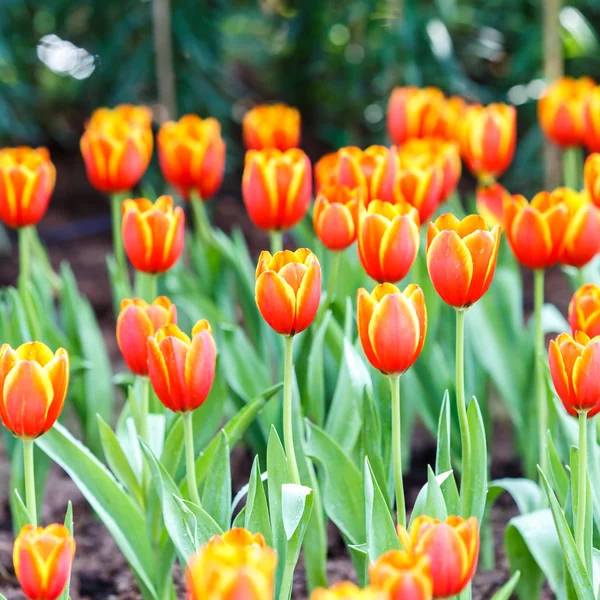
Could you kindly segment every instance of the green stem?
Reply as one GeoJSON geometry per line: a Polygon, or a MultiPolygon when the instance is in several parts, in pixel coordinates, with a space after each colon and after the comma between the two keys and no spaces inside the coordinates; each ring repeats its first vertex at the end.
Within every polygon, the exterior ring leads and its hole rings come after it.
{"type": "Polygon", "coordinates": [[[23,227],[18,230],[19,244],[19,286],[22,290],[26,287],[30,280],[31,276],[31,253],[32,249],[31,242],[31,227],[23,227]]]}
{"type": "Polygon", "coordinates": [[[457,405],[460,429],[462,450],[462,470],[461,493],[461,511],[464,517],[470,516],[471,505],[470,507],[471,485],[470,476],[471,444],[468,421],[465,396],[464,371],[464,323],[465,311],[461,310],[456,310],[456,383],[457,405]]]}
{"type": "Polygon", "coordinates": [[[398,524],[404,527],[406,526],[406,511],[403,481],[402,446],[401,439],[401,421],[400,398],[400,376],[390,377],[392,392],[392,433],[393,455],[393,466],[396,500],[397,516],[398,524]]]}
{"type": "Polygon", "coordinates": [[[212,239],[212,233],[210,221],[207,213],[205,204],[199,192],[195,189],[191,191],[190,197],[195,231],[201,243],[205,246],[210,244],[212,239]]]}
{"type": "Polygon", "coordinates": [[[582,161],[582,149],[576,146],[565,149],[563,153],[563,165],[564,185],[577,191],[581,188],[581,184],[583,172],[582,161]]]}
{"type": "Polygon", "coordinates": [[[300,477],[295,454],[293,435],[293,403],[292,388],[294,372],[293,367],[293,336],[284,337],[285,341],[284,385],[283,416],[284,438],[284,444],[290,472],[292,483],[300,485],[300,477]]]}
{"type": "Polygon", "coordinates": [[[26,505],[33,525],[37,528],[37,514],[36,499],[35,482],[34,459],[34,442],[23,440],[24,464],[25,478],[26,500],[26,505]]]}
{"type": "Polygon", "coordinates": [[[281,231],[272,230],[269,234],[270,238],[270,242],[271,254],[273,255],[277,252],[281,251],[283,248],[283,235],[281,231]]]}
{"type": "MultiPolygon", "coordinates": [[[[150,392],[150,380],[146,377],[139,377],[140,387],[140,402],[139,406],[140,430],[140,437],[144,443],[148,445],[149,441],[148,428],[149,398],[150,392]]],[[[146,461],[143,458],[142,467],[142,488],[145,494],[149,488],[150,475],[146,461]]]]}
{"type": "Polygon", "coordinates": [[[334,252],[330,268],[331,269],[329,274],[325,301],[323,304],[323,310],[327,310],[328,306],[333,303],[335,299],[336,285],[340,268],[342,252],[334,252]]]}
{"type": "Polygon", "coordinates": [[[188,412],[183,414],[184,431],[185,439],[186,463],[188,489],[191,500],[197,505],[202,506],[198,491],[198,487],[196,478],[195,465],[194,439],[193,432],[193,412],[188,412]]]}
{"type": "Polygon", "coordinates": [[[136,270],[136,295],[150,303],[156,299],[157,293],[157,283],[158,275],[145,273],[136,270]]]}
{"type": "Polygon", "coordinates": [[[537,405],[537,413],[539,445],[539,463],[543,472],[547,474],[547,465],[546,438],[548,426],[548,403],[544,380],[543,363],[542,358],[544,351],[545,338],[542,325],[542,312],[544,301],[544,279],[545,273],[543,269],[538,269],[534,271],[534,307],[535,329],[535,374],[537,405]]]}
{"type": "Polygon", "coordinates": [[[287,562],[285,567],[280,589],[279,600],[289,600],[291,597],[292,588],[293,584],[293,577],[296,565],[292,562],[287,562]]]}
{"type": "Polygon", "coordinates": [[[125,253],[122,234],[122,207],[123,201],[127,194],[125,193],[126,194],[119,192],[111,194],[111,209],[113,236],[113,245],[115,258],[118,266],[122,269],[126,266],[125,253]]]}
{"type": "Polygon", "coordinates": [[[587,412],[579,412],[579,445],[578,468],[578,486],[577,513],[575,514],[576,528],[576,543],[581,558],[584,564],[586,564],[585,553],[585,534],[586,512],[587,476],[587,412]]]}

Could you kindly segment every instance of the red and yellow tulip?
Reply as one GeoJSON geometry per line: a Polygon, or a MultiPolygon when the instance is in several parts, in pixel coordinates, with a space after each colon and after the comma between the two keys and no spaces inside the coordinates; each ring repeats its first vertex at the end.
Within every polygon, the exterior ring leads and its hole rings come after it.
{"type": "Polygon", "coordinates": [[[301,116],[298,110],[285,104],[276,104],[274,105],[259,105],[248,111],[243,117],[243,132],[244,144],[248,150],[257,150],[276,149],[282,152],[299,146],[301,133],[301,116]]]}
{"type": "Polygon", "coordinates": [[[491,228],[498,224],[502,225],[504,222],[504,207],[511,199],[511,195],[505,187],[495,181],[489,185],[478,185],[476,192],[476,205],[477,211],[485,220],[489,228],[491,228]]]}
{"type": "Polygon", "coordinates": [[[600,335],[600,287],[590,283],[582,286],[574,293],[569,304],[568,315],[570,325],[573,337],[578,330],[583,332],[591,338],[593,338],[600,335]]]}
{"type": "Polygon", "coordinates": [[[362,188],[351,188],[340,185],[325,186],[318,192],[313,211],[313,223],[316,234],[325,247],[333,251],[340,251],[348,247],[355,241],[357,236],[359,206],[364,202],[362,188]]]}
{"type": "Polygon", "coordinates": [[[409,552],[394,550],[384,554],[370,566],[369,573],[372,587],[384,591],[390,600],[431,600],[433,589],[430,560],[427,556],[409,552]]]}
{"type": "Polygon", "coordinates": [[[584,180],[586,191],[587,191],[592,202],[598,207],[600,207],[600,153],[593,153],[595,154],[590,154],[586,160],[584,168],[584,180]]]}
{"type": "Polygon", "coordinates": [[[389,596],[386,593],[371,586],[363,589],[359,588],[356,584],[349,582],[339,582],[328,589],[320,588],[314,590],[311,596],[311,600],[389,600],[389,596]]]}
{"type": "Polygon", "coordinates": [[[112,108],[102,107],[94,110],[86,126],[89,127],[102,127],[110,118],[117,118],[121,120],[131,127],[137,127],[149,129],[152,125],[152,112],[150,108],[142,105],[120,104],[112,108]]]}
{"type": "Polygon", "coordinates": [[[590,152],[600,152],[600,86],[596,86],[589,91],[584,102],[583,113],[584,124],[583,131],[583,141],[585,145],[590,152]]]}

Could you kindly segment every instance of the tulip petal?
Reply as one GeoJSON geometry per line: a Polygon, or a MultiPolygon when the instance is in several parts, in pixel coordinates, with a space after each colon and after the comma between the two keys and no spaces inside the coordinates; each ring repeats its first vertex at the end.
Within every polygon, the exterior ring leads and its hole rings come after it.
{"type": "Polygon", "coordinates": [[[369,276],[379,282],[386,281],[380,263],[380,253],[381,241],[388,227],[390,222],[382,216],[375,214],[370,214],[362,217],[359,224],[358,245],[360,259],[363,267],[369,276]]]}
{"type": "Polygon", "coordinates": [[[43,368],[53,388],[53,399],[46,416],[43,433],[49,430],[55,423],[62,411],[65,401],[69,384],[70,375],[69,364],[69,356],[66,350],[61,348],[56,353],[54,359],[43,368]]]}
{"type": "Polygon", "coordinates": [[[514,253],[518,261],[526,267],[536,269],[552,266],[552,239],[549,228],[536,210],[528,207],[517,214],[513,220],[509,240],[514,253]]]}
{"type": "Polygon", "coordinates": [[[572,369],[568,374],[567,372],[561,351],[557,342],[552,340],[549,347],[549,364],[552,380],[557,393],[567,411],[571,416],[575,416],[576,412],[573,407],[575,400],[574,394],[572,392],[570,382],[569,382],[572,369]]]}
{"type": "Polygon", "coordinates": [[[409,272],[417,257],[420,241],[419,229],[409,216],[402,215],[395,218],[387,228],[382,238],[379,253],[379,258],[382,274],[387,282],[397,282],[404,278],[409,272]]]}
{"type": "Polygon", "coordinates": [[[489,287],[491,283],[490,268],[492,276],[495,268],[496,250],[497,248],[494,237],[490,232],[483,230],[477,230],[463,238],[463,242],[469,251],[473,262],[473,273],[471,283],[466,300],[466,304],[470,306],[482,297],[489,287]]]}
{"type": "Polygon", "coordinates": [[[294,328],[296,311],[296,298],[294,292],[287,282],[274,271],[266,271],[260,275],[256,283],[255,297],[257,305],[261,314],[267,323],[278,333],[285,335],[290,335],[294,332],[294,328]]]}
{"type": "Polygon", "coordinates": [[[213,383],[215,375],[216,361],[216,348],[214,340],[211,334],[206,330],[202,330],[194,336],[188,351],[185,366],[185,379],[189,393],[187,410],[194,410],[200,406],[207,398],[213,383]]]}
{"type": "Polygon", "coordinates": [[[158,343],[154,337],[150,337],[147,342],[148,356],[148,373],[154,391],[163,405],[167,406],[171,406],[171,390],[169,376],[165,360],[158,343]]]}
{"type": "Polygon", "coordinates": [[[308,328],[313,321],[318,311],[320,302],[322,281],[321,280],[321,270],[320,265],[316,257],[312,256],[308,261],[308,267],[302,278],[301,282],[296,294],[296,303],[294,332],[298,333],[308,328]]]}
{"type": "Polygon", "coordinates": [[[572,377],[574,392],[577,398],[577,407],[581,409],[586,410],[593,408],[600,403],[600,340],[590,342],[584,349],[581,355],[574,363],[572,377]]]}
{"type": "Polygon", "coordinates": [[[369,335],[369,326],[374,311],[378,303],[363,287],[357,291],[357,320],[359,335],[364,352],[370,362],[376,369],[381,370],[380,364],[374,351],[369,335]]]}

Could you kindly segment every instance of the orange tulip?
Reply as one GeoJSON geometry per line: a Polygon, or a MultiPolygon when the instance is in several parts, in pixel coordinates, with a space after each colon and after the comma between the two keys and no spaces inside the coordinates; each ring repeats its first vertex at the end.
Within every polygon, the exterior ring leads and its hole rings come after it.
{"type": "Polygon", "coordinates": [[[328,589],[320,588],[314,590],[311,596],[311,600],[389,600],[389,595],[384,592],[373,587],[369,587],[362,589],[353,583],[349,582],[341,582],[328,589]]]}
{"type": "Polygon", "coordinates": [[[187,565],[186,576],[189,600],[272,600],[274,592],[274,579],[277,560],[276,554],[271,548],[267,547],[263,536],[259,534],[254,535],[242,528],[230,530],[221,536],[215,536],[192,557],[187,565]]]}
{"type": "Polygon", "coordinates": [[[476,571],[479,553],[480,540],[478,522],[474,516],[466,520],[460,517],[450,516],[445,522],[422,515],[414,520],[408,533],[402,527],[398,528],[399,537],[406,550],[425,555],[430,559],[434,598],[446,598],[453,597],[463,591],[472,579],[476,571]]]}
{"type": "Polygon", "coordinates": [[[209,395],[215,377],[216,361],[216,348],[211,327],[207,320],[203,319],[194,326],[191,339],[174,324],[164,326],[157,331],[155,335],[147,339],[148,374],[154,391],[164,406],[174,412],[185,413],[195,410],[201,406],[209,395]]]}
{"type": "Polygon", "coordinates": [[[585,145],[590,152],[600,152],[600,86],[596,86],[588,92],[583,108],[583,118],[584,122],[583,133],[583,141],[585,145]]]}
{"type": "Polygon", "coordinates": [[[483,217],[490,228],[498,224],[504,224],[504,207],[506,203],[510,202],[511,196],[507,189],[499,183],[495,182],[489,185],[478,185],[476,192],[476,202],[477,212],[483,217]]]}
{"type": "Polygon", "coordinates": [[[569,210],[562,198],[548,192],[541,192],[536,195],[529,204],[522,195],[514,195],[505,206],[505,230],[507,239],[516,258],[523,266],[533,269],[539,269],[551,267],[558,262],[561,248],[568,223],[569,210]]]}
{"type": "Polygon", "coordinates": [[[460,222],[453,214],[444,214],[428,226],[427,237],[427,265],[432,284],[444,302],[457,309],[464,309],[469,307],[481,298],[489,288],[493,279],[497,260],[501,229],[497,224],[489,231],[484,218],[478,215],[469,215],[460,222]]]}
{"type": "Polygon", "coordinates": [[[411,268],[417,256],[420,242],[418,213],[416,209],[403,201],[395,204],[378,200],[373,200],[366,209],[362,205],[359,210],[358,245],[360,261],[367,274],[378,282],[389,282],[393,283],[402,280],[411,268]]]}
{"type": "Polygon", "coordinates": [[[139,298],[122,300],[116,330],[116,334],[119,348],[128,367],[135,374],[141,376],[148,375],[148,365],[147,342],[148,338],[154,335],[162,327],[177,323],[177,313],[175,305],[165,296],[157,298],[151,305],[139,298]]]}
{"type": "Polygon", "coordinates": [[[600,287],[594,284],[583,284],[573,295],[569,305],[568,315],[573,337],[577,331],[582,331],[592,339],[600,334],[600,287]]]}
{"type": "Polygon", "coordinates": [[[417,285],[411,284],[402,292],[395,286],[389,283],[384,283],[376,286],[370,295],[363,287],[357,291],[357,320],[359,336],[366,356],[373,366],[384,374],[392,376],[401,375],[416,361],[423,347],[427,328],[427,314],[423,292],[417,285]]]}
{"type": "Polygon", "coordinates": [[[268,230],[278,230],[289,229],[302,220],[308,210],[312,193],[311,163],[303,151],[294,148],[284,152],[277,150],[249,150],[246,155],[242,186],[243,199],[250,218],[257,227],[268,230]]]}
{"type": "Polygon", "coordinates": [[[256,271],[256,303],[263,318],[277,333],[288,336],[292,336],[305,330],[312,322],[317,314],[321,293],[321,269],[317,257],[308,249],[302,248],[293,252],[288,250],[277,252],[273,256],[267,251],[261,252],[256,271]]]}
{"type": "Polygon", "coordinates": [[[584,105],[588,96],[594,85],[593,79],[586,77],[577,79],[562,77],[548,87],[544,95],[538,102],[538,119],[543,133],[552,141],[562,147],[579,146],[583,141],[585,125],[584,116],[584,105]]]}
{"type": "Polygon", "coordinates": [[[98,109],[92,116],[80,141],[80,147],[85,164],[88,178],[91,184],[100,191],[112,193],[123,192],[131,189],[140,181],[148,166],[152,154],[153,140],[147,110],[142,107],[130,107],[126,109],[98,109]]]}
{"type": "Polygon", "coordinates": [[[15,350],[5,343],[0,349],[0,417],[6,428],[15,436],[25,440],[32,440],[42,435],[52,428],[62,410],[66,396],[69,382],[69,356],[66,350],[61,348],[54,354],[47,346],[40,342],[30,342],[22,345],[15,350]]]}
{"type": "Polygon", "coordinates": [[[486,106],[476,105],[469,106],[464,113],[459,130],[459,141],[463,158],[470,171],[483,182],[498,178],[508,167],[513,159],[516,143],[516,111],[514,107],[503,104],[490,104],[486,106]]]}
{"type": "Polygon", "coordinates": [[[153,203],[145,198],[131,199],[123,201],[123,216],[122,233],[125,250],[129,259],[135,268],[139,271],[153,274],[166,272],[177,262],[183,249],[185,221],[185,217],[181,207],[174,207],[172,196],[161,196],[153,203]]]}
{"type": "Polygon", "coordinates": [[[221,127],[218,121],[212,118],[202,119],[195,115],[185,115],[178,121],[170,121],[163,124],[160,129],[157,138],[160,167],[166,180],[178,189],[184,198],[188,199],[193,190],[204,200],[208,199],[216,193],[222,184],[224,172],[226,147],[221,135],[221,127]]]}
{"type": "Polygon", "coordinates": [[[598,207],[600,207],[600,153],[595,153],[588,156],[585,163],[584,170],[584,179],[586,191],[588,192],[591,200],[598,207]]]}
{"type": "Polygon", "coordinates": [[[313,213],[313,223],[316,234],[322,243],[330,250],[337,251],[345,249],[355,241],[357,233],[358,209],[364,198],[362,190],[358,188],[353,189],[340,185],[333,185],[322,188],[316,198],[313,213]]]}
{"type": "Polygon", "coordinates": [[[440,115],[440,119],[435,129],[432,133],[432,137],[439,137],[451,141],[458,141],[458,132],[461,120],[468,106],[462,97],[454,96],[446,99],[440,115]]]}
{"type": "Polygon", "coordinates": [[[369,573],[372,586],[385,592],[390,600],[431,600],[433,588],[432,582],[430,561],[427,556],[403,551],[393,550],[383,555],[370,566],[369,573]]]}
{"type": "Polygon", "coordinates": [[[274,105],[259,105],[248,111],[243,117],[243,132],[244,144],[248,150],[257,150],[276,149],[283,152],[299,146],[301,131],[301,116],[298,110],[285,104],[276,104],[274,105]]]}
{"type": "Polygon", "coordinates": [[[600,379],[597,375],[600,371],[600,337],[591,338],[582,331],[576,331],[574,337],[565,333],[561,334],[549,344],[549,364],[554,387],[568,414],[575,417],[581,412],[587,413],[588,418],[594,416],[600,412],[600,379]]]}
{"type": "Polygon", "coordinates": [[[24,593],[31,600],[56,600],[63,592],[70,578],[72,564],[75,553],[75,541],[64,525],[52,524],[44,529],[28,524],[23,527],[15,542],[13,552],[13,561],[15,572],[24,593]]]}
{"type": "Polygon", "coordinates": [[[37,224],[45,214],[54,188],[56,177],[56,171],[46,148],[32,148],[22,147],[0,149],[0,220],[9,227],[18,228],[37,224]]]}

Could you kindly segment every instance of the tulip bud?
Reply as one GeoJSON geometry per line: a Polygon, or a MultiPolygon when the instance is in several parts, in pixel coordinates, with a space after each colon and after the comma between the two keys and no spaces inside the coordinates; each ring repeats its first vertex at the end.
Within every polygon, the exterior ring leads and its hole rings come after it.
{"type": "Polygon", "coordinates": [[[489,185],[478,185],[476,192],[476,203],[477,211],[485,220],[489,228],[504,224],[504,205],[511,201],[511,195],[505,187],[495,182],[489,185]]]}
{"type": "Polygon", "coordinates": [[[328,589],[320,588],[314,590],[311,596],[311,600],[389,600],[389,595],[382,591],[370,586],[366,588],[362,589],[353,583],[349,582],[341,582],[334,585],[328,589]]]}
{"type": "Polygon", "coordinates": [[[345,186],[335,185],[322,188],[316,199],[313,212],[313,222],[315,231],[320,241],[329,249],[333,251],[340,251],[351,245],[356,239],[359,206],[363,200],[363,191],[359,188],[351,189],[345,186]]]}
{"type": "Polygon", "coordinates": [[[0,149],[0,220],[10,228],[19,228],[37,224],[45,214],[54,188],[56,177],[56,170],[50,159],[48,149],[42,148],[17,147],[0,149]]]}
{"type": "Polygon", "coordinates": [[[584,181],[586,190],[588,193],[592,202],[598,207],[600,207],[600,153],[596,153],[588,156],[585,163],[584,172],[584,181]]]}
{"type": "Polygon", "coordinates": [[[430,560],[427,556],[398,550],[394,550],[384,554],[370,566],[369,573],[372,586],[385,592],[390,600],[432,600],[432,584],[430,560]]]}
{"type": "Polygon", "coordinates": [[[150,305],[142,299],[138,298],[132,299],[124,299],[121,303],[120,312],[117,322],[116,334],[119,348],[128,367],[135,375],[144,376],[148,374],[148,365],[147,342],[148,338],[153,336],[160,328],[177,323],[177,313],[175,305],[166,297],[162,296],[158,298],[150,305]]]}
{"type": "Polygon", "coordinates": [[[388,282],[393,283],[399,281],[405,277],[413,265],[417,255],[420,242],[418,213],[416,209],[404,202],[392,203],[375,200],[365,209],[362,205],[359,210],[358,245],[360,261],[367,274],[378,282],[388,282]]]}
{"type": "Polygon", "coordinates": [[[120,104],[111,109],[104,107],[94,110],[87,124],[87,127],[100,127],[113,117],[121,120],[129,126],[149,129],[152,125],[152,113],[151,109],[145,106],[126,104],[120,104]]]}
{"type": "Polygon", "coordinates": [[[587,149],[591,152],[600,152],[600,86],[595,86],[588,92],[583,104],[583,119],[584,123],[583,130],[583,141],[587,149]]]}
{"type": "Polygon", "coordinates": [[[573,337],[577,331],[582,331],[592,339],[600,334],[600,287],[594,284],[585,284],[578,289],[573,295],[569,305],[568,314],[569,322],[571,327],[573,337]]]}
{"type": "Polygon", "coordinates": [[[490,233],[483,217],[471,214],[461,221],[451,214],[447,213],[439,217],[434,223],[430,223],[427,232],[427,265],[432,284],[444,302],[457,309],[468,308],[483,296],[489,288],[493,279],[499,250],[501,228],[497,224],[490,233]]]}
{"type": "Polygon", "coordinates": [[[138,271],[153,274],[166,272],[177,262],[183,249],[185,216],[181,207],[174,207],[172,196],[161,196],[153,203],[145,198],[131,199],[123,201],[123,220],[122,231],[125,250],[130,261],[138,271]]]}
{"type": "Polygon", "coordinates": [[[175,187],[185,199],[189,199],[190,194],[193,190],[204,200],[211,198],[220,188],[224,173],[226,145],[221,136],[221,128],[219,122],[212,118],[202,119],[195,115],[185,115],[178,121],[170,121],[163,124],[160,129],[157,138],[160,166],[165,179],[175,187]]]}
{"type": "Polygon", "coordinates": [[[304,331],[312,322],[317,314],[321,293],[321,269],[318,259],[310,250],[302,248],[292,252],[287,250],[275,253],[272,257],[268,251],[261,252],[256,271],[256,288],[255,295],[258,308],[265,321],[279,334],[291,336],[304,331]]]}
{"type": "Polygon", "coordinates": [[[174,324],[159,328],[155,335],[147,339],[148,373],[153,388],[157,396],[166,408],[175,412],[185,413],[195,410],[201,406],[209,395],[215,377],[216,361],[216,348],[210,324],[205,319],[200,321],[193,327],[191,339],[174,324]]]}
{"type": "Polygon", "coordinates": [[[0,349],[0,418],[7,429],[14,435],[24,440],[32,440],[42,435],[52,428],[62,410],[66,396],[69,383],[69,356],[66,350],[61,348],[55,354],[41,342],[32,342],[21,345],[15,351],[6,343],[0,349]]]}
{"type": "Polygon", "coordinates": [[[277,557],[274,551],[266,545],[264,538],[261,534],[253,535],[245,529],[233,529],[220,536],[215,536],[191,558],[187,565],[186,576],[189,600],[272,600],[274,592],[274,580],[277,557]]]}
{"type": "Polygon", "coordinates": [[[267,230],[282,230],[291,228],[302,220],[308,210],[312,193],[311,166],[309,159],[303,151],[295,148],[282,152],[276,149],[264,150],[249,150],[246,155],[242,186],[243,199],[250,218],[257,227],[267,230]]]}
{"type": "Polygon", "coordinates": [[[301,127],[301,116],[298,110],[285,104],[276,104],[274,105],[259,105],[248,111],[243,117],[243,132],[244,144],[248,150],[261,150],[274,149],[284,152],[290,149],[298,147],[300,143],[301,127]]]}
{"type": "Polygon", "coordinates": [[[357,323],[360,340],[366,356],[372,365],[386,375],[395,376],[401,375],[416,361],[423,347],[427,328],[427,314],[423,292],[417,285],[411,284],[402,292],[395,286],[389,283],[384,283],[376,286],[370,295],[363,287],[357,291],[357,323]]]}

